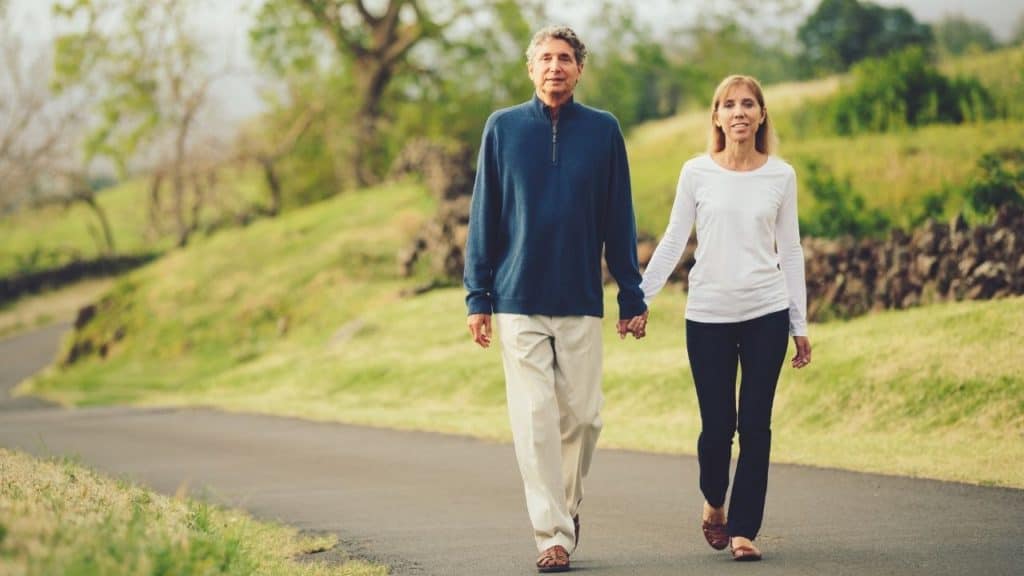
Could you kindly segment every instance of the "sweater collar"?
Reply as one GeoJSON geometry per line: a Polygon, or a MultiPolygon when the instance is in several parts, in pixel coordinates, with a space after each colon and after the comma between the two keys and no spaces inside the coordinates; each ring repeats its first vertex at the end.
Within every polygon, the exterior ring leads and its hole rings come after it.
{"type": "MultiPolygon", "coordinates": [[[[531,104],[534,111],[541,118],[550,121],[549,107],[534,93],[531,104]]],[[[575,109],[576,105],[574,99],[574,94],[562,105],[559,115],[560,121],[570,115],[575,109]]]]}

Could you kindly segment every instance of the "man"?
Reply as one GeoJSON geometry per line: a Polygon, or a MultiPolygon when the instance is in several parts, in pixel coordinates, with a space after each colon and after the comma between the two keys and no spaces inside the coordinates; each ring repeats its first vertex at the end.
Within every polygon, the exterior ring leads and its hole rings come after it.
{"type": "Polygon", "coordinates": [[[492,113],[484,129],[470,215],[464,282],[467,290],[468,326],[474,341],[485,349],[491,344],[492,312],[501,337],[509,413],[515,448],[540,557],[536,562],[539,572],[561,572],[570,569],[569,555],[579,541],[579,507],[583,497],[582,479],[586,476],[600,430],[603,300],[601,251],[619,287],[619,336],[644,337],[646,314],[636,254],[636,234],[624,140],[613,115],[575,103],[572,95],[583,69],[587,49],[569,27],[556,26],[536,32],[527,51],[527,69],[537,91],[531,101],[492,113]]]}

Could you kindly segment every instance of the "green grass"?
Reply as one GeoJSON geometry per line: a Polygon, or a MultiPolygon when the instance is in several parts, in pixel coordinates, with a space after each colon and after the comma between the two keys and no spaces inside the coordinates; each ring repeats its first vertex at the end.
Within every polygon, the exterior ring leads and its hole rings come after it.
{"type": "MultiPolygon", "coordinates": [[[[52,205],[36,209],[25,209],[0,216],[0,277],[36,271],[65,264],[73,260],[95,258],[101,254],[101,231],[97,218],[91,210],[79,203],[66,207],[52,205]]],[[[119,254],[135,254],[164,251],[174,243],[170,233],[156,234],[149,228],[149,181],[141,178],[131,180],[98,193],[97,199],[110,221],[116,249],[119,254]]],[[[232,172],[220,175],[223,183],[211,195],[209,209],[205,211],[204,223],[211,220],[215,207],[232,213],[240,210],[263,194],[258,174],[254,172],[232,172]]],[[[164,195],[169,195],[165,185],[164,195]]]]}
{"type": "MultiPolygon", "coordinates": [[[[175,253],[127,277],[100,305],[108,312],[79,336],[80,341],[112,342],[106,359],[93,356],[62,370],[54,369],[29,382],[22,390],[68,404],[200,405],[371,425],[452,432],[505,440],[509,439],[499,352],[474,348],[466,333],[461,288],[440,289],[418,297],[401,298],[400,292],[418,280],[397,278],[393,258],[415,223],[431,210],[432,201],[417,187],[398,185],[352,194],[244,229],[225,233],[175,253]],[[127,335],[119,342],[109,336],[120,329],[127,335]]],[[[1024,332],[1024,297],[993,302],[948,304],[811,327],[816,359],[809,370],[784,372],[775,414],[776,460],[1024,487],[1024,442],[1024,359],[1015,349],[1024,332]]],[[[683,341],[684,296],[671,290],[656,301],[648,340],[619,342],[606,319],[605,445],[666,452],[692,452],[699,424],[683,341]]],[[[614,294],[607,294],[606,308],[614,311],[614,294]]]]}
{"type": "Polygon", "coordinates": [[[338,541],[332,536],[303,537],[293,528],[259,522],[242,513],[186,499],[165,497],[124,481],[110,479],[69,461],[39,460],[0,447],[0,573],[27,576],[62,574],[85,576],[112,574],[249,575],[369,576],[386,574],[388,569],[352,559],[339,566],[295,561],[298,556],[335,547],[338,541]]]}

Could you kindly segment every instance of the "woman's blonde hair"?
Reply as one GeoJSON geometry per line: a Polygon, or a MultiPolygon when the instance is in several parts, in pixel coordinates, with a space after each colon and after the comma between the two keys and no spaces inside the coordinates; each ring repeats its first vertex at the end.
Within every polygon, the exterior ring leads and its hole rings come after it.
{"type": "Polygon", "coordinates": [[[742,84],[748,87],[754,94],[764,113],[764,120],[759,126],[755,135],[755,148],[760,152],[766,154],[774,154],[778,144],[771,120],[765,105],[763,91],[758,81],[753,76],[739,75],[730,75],[723,80],[716,89],[712,100],[708,149],[709,154],[723,151],[725,147],[725,133],[715,122],[715,116],[722,100],[734,86],[742,84]]]}

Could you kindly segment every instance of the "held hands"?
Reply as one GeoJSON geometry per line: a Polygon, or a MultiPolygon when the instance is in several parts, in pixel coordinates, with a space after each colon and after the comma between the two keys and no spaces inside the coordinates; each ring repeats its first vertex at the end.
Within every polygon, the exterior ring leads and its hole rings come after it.
{"type": "Polygon", "coordinates": [[[811,345],[808,336],[794,336],[793,338],[796,349],[796,353],[792,360],[792,367],[799,369],[805,367],[811,362],[811,345]]]}
{"type": "Polygon", "coordinates": [[[483,348],[488,348],[491,342],[492,327],[490,314],[472,314],[467,317],[467,325],[474,342],[483,348]]]}
{"type": "Polygon", "coordinates": [[[619,320],[617,324],[617,331],[621,339],[625,338],[627,334],[632,333],[635,339],[642,339],[646,334],[646,327],[649,311],[644,311],[643,313],[630,319],[619,320]]]}

